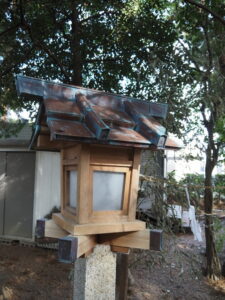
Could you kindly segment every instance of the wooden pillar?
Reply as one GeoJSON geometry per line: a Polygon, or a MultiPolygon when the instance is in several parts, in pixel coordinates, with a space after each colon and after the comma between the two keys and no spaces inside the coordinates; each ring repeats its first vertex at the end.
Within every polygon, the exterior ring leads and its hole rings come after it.
{"type": "Polygon", "coordinates": [[[127,300],[128,284],[128,263],[129,253],[118,253],[117,256],[116,275],[116,300],[127,300]]]}

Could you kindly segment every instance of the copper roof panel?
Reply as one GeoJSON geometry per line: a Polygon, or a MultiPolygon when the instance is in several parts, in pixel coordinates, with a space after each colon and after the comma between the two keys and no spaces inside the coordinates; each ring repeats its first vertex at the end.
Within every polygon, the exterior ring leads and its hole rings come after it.
{"type": "MultiPolygon", "coordinates": [[[[31,144],[35,142],[39,134],[47,131],[45,127],[48,126],[51,134],[51,139],[58,139],[78,141],[90,143],[91,142],[102,144],[114,144],[131,147],[149,147],[153,146],[157,149],[163,149],[167,138],[166,129],[154,118],[165,118],[167,111],[167,104],[162,104],[145,101],[121,95],[111,94],[101,91],[93,90],[75,86],[56,83],[29,77],[22,76],[18,76],[16,81],[18,94],[26,96],[32,100],[31,96],[41,101],[41,108],[38,115],[35,132],[33,136],[31,144]]],[[[165,147],[169,149],[179,148],[176,142],[168,138],[165,147]]]]}
{"type": "Polygon", "coordinates": [[[48,120],[48,124],[50,128],[51,135],[53,136],[55,135],[68,136],[76,138],[95,138],[95,135],[86,127],[84,123],[78,122],[69,121],[52,119],[48,120]]]}
{"type": "Polygon", "coordinates": [[[131,129],[130,129],[123,127],[120,127],[112,129],[111,128],[110,133],[108,139],[109,140],[121,142],[126,142],[139,144],[146,144],[150,145],[151,143],[141,135],[137,132],[131,129]]]}
{"type": "Polygon", "coordinates": [[[165,144],[165,148],[169,150],[169,149],[174,150],[178,150],[182,148],[182,146],[180,145],[175,141],[169,137],[168,136],[165,144]]]}
{"type": "Polygon", "coordinates": [[[132,119],[127,113],[121,111],[115,110],[109,108],[96,105],[93,106],[94,111],[98,113],[102,120],[109,126],[111,124],[123,127],[133,128],[135,126],[135,122],[132,119]]]}
{"type": "Polygon", "coordinates": [[[49,99],[49,98],[44,100],[45,107],[46,111],[47,114],[53,116],[57,118],[67,119],[78,120],[82,120],[83,118],[83,116],[78,106],[74,101],[63,100],[49,99]]]}
{"type": "Polygon", "coordinates": [[[121,101],[122,97],[118,97],[115,95],[105,94],[107,93],[101,92],[96,92],[90,95],[87,95],[87,98],[92,104],[117,110],[122,110],[122,103],[121,101]]]}

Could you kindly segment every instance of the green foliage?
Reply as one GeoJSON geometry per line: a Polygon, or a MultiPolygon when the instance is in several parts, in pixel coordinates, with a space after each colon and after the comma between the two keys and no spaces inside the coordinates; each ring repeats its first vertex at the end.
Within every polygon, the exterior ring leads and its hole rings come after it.
{"type": "Polygon", "coordinates": [[[217,193],[218,202],[220,203],[221,201],[225,201],[225,188],[221,188],[221,187],[225,187],[225,175],[223,174],[217,174],[214,179],[215,188],[215,192],[217,193]]]}
{"type": "Polygon", "coordinates": [[[13,121],[7,122],[0,120],[0,138],[4,138],[4,139],[8,138],[13,135],[16,136],[21,130],[24,126],[26,124],[20,121],[13,121]]]}
{"type": "Polygon", "coordinates": [[[0,36],[1,40],[0,51],[1,68],[0,73],[0,116],[9,107],[13,109],[24,107],[32,111],[32,105],[17,98],[14,83],[13,74],[21,73],[25,75],[80,85],[128,95],[148,100],[166,102],[170,104],[170,109],[167,126],[170,131],[181,133],[185,126],[182,120],[187,118],[190,112],[190,104],[182,103],[182,95],[186,80],[185,69],[186,63],[178,53],[174,46],[177,39],[177,28],[171,15],[173,7],[170,1],[129,0],[113,1],[81,1],[77,0],[67,1],[38,1],[30,0],[10,1],[2,0],[0,8],[0,36]]]}
{"type": "Polygon", "coordinates": [[[182,184],[187,185],[189,193],[190,200],[191,204],[195,206],[197,210],[199,207],[201,203],[201,200],[203,200],[204,194],[204,175],[195,173],[196,174],[186,174],[184,178],[180,180],[180,184],[182,184]]]}

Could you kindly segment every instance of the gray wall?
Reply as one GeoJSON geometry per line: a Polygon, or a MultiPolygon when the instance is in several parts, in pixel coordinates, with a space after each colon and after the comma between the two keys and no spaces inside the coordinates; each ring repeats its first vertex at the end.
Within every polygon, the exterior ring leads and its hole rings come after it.
{"type": "Polygon", "coordinates": [[[1,218],[0,227],[1,231],[0,232],[1,235],[13,237],[32,238],[33,210],[34,188],[35,153],[31,152],[0,152],[0,159],[1,163],[0,172],[1,180],[0,184],[1,188],[0,205],[0,214],[1,218]]]}

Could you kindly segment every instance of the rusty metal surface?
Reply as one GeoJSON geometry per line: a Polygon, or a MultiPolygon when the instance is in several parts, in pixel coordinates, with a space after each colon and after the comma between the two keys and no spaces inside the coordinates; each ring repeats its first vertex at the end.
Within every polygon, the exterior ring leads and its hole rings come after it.
{"type": "Polygon", "coordinates": [[[99,115],[95,112],[87,99],[84,95],[79,94],[77,97],[77,102],[82,112],[84,113],[85,117],[85,122],[89,129],[95,134],[97,139],[107,139],[108,135],[109,135],[110,129],[104,122],[99,115]]]}
{"type": "Polygon", "coordinates": [[[128,114],[122,111],[115,110],[105,107],[100,106],[98,105],[94,105],[93,108],[95,112],[99,114],[99,115],[105,123],[109,126],[115,125],[118,126],[130,128],[134,128],[135,124],[135,123],[132,119],[128,114]]]}
{"type": "Polygon", "coordinates": [[[54,136],[55,134],[65,136],[70,136],[80,138],[80,137],[85,138],[95,138],[95,135],[86,127],[84,123],[78,122],[69,121],[61,120],[50,119],[49,121],[48,119],[48,124],[50,129],[51,135],[54,136]]]}
{"type": "Polygon", "coordinates": [[[128,128],[122,127],[117,127],[117,129],[111,129],[110,132],[108,139],[112,141],[117,141],[135,143],[149,145],[152,143],[148,140],[144,138],[144,137],[134,130],[128,128]]]}
{"type": "Polygon", "coordinates": [[[35,97],[42,101],[43,106],[37,119],[36,130],[32,143],[36,140],[41,128],[48,126],[51,133],[51,139],[56,140],[67,140],[80,141],[89,143],[92,141],[96,143],[107,144],[112,144],[135,147],[154,147],[159,149],[163,149],[166,143],[166,148],[180,148],[177,144],[170,139],[166,142],[166,129],[156,120],[165,118],[167,113],[167,105],[163,104],[148,102],[124,96],[68,85],[46,81],[29,77],[18,76],[16,81],[18,94],[30,97],[35,97]]]}
{"type": "Polygon", "coordinates": [[[46,113],[48,115],[52,115],[50,116],[55,117],[61,119],[77,120],[80,121],[83,119],[83,115],[80,110],[78,106],[75,102],[66,100],[59,100],[48,98],[49,99],[45,99],[44,102],[46,113]]]}

